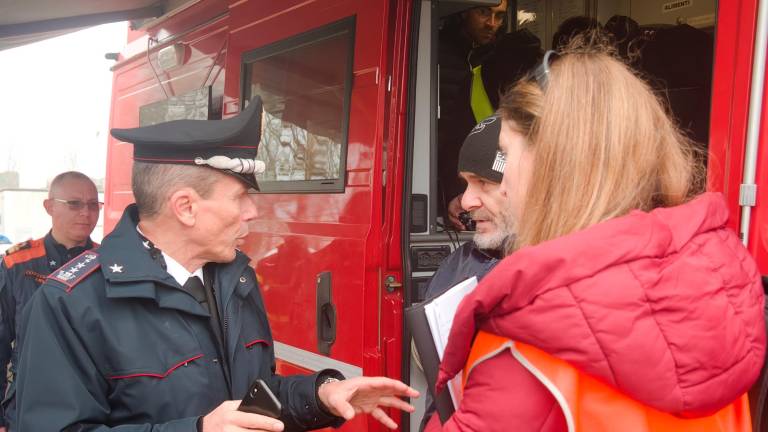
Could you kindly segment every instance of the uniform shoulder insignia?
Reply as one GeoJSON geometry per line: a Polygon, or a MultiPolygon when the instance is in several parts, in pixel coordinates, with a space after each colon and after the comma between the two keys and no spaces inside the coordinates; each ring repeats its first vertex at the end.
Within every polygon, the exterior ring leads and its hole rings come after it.
{"type": "Polygon", "coordinates": [[[6,250],[5,254],[7,255],[11,255],[22,250],[28,249],[31,247],[32,241],[31,239],[15,244],[8,249],[6,250]]]}
{"type": "Polygon", "coordinates": [[[66,286],[66,291],[69,292],[73,290],[75,286],[87,276],[92,273],[100,267],[100,263],[97,252],[92,249],[81,254],[64,265],[60,268],[49,275],[48,279],[56,281],[66,286]]]}
{"type": "Polygon", "coordinates": [[[3,259],[7,267],[9,268],[17,264],[25,262],[38,257],[45,256],[45,248],[43,239],[31,240],[32,239],[16,244],[7,250],[3,259]]]}

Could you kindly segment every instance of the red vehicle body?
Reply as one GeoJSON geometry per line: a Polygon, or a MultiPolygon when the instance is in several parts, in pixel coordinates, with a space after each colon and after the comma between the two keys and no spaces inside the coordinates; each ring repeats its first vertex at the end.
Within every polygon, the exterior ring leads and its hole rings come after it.
{"type": "MultiPolygon", "coordinates": [[[[413,235],[412,178],[421,167],[414,156],[414,137],[422,126],[417,117],[416,62],[425,55],[416,40],[429,32],[424,15],[432,2],[416,0],[209,0],[189,2],[160,18],[147,22],[129,34],[129,44],[115,67],[110,127],[134,127],[140,125],[140,107],[210,86],[213,97],[221,99],[221,116],[226,118],[239,112],[253,85],[249,59],[259,62],[259,49],[273,46],[272,54],[281,52],[279,43],[342,21],[352,33],[352,53],[329,49],[315,60],[328,66],[351,61],[351,79],[345,81],[349,93],[342,111],[348,117],[341,120],[344,140],[340,182],[327,189],[312,190],[317,181],[304,182],[295,190],[277,188],[252,195],[260,213],[242,250],[249,255],[260,280],[275,340],[280,373],[299,373],[324,367],[336,367],[349,375],[384,375],[409,381],[409,350],[402,317],[404,306],[416,299],[416,275],[411,261],[412,245],[450,243],[430,228],[423,238],[413,235]],[[177,63],[168,68],[160,67],[160,50],[180,45],[177,63]]],[[[710,114],[708,188],[725,194],[732,212],[732,227],[738,231],[742,209],[738,200],[743,179],[758,10],[758,0],[719,1],[715,9],[713,78],[710,114]]],[[[764,274],[768,273],[768,110],[764,109],[760,118],[759,150],[756,176],[757,198],[748,228],[748,246],[764,274]]],[[[126,205],[133,201],[130,185],[132,146],[109,138],[104,231],[112,230],[126,205]]],[[[302,76],[319,76],[317,69],[286,64],[286,73],[300,89],[302,76]]],[[[359,417],[342,428],[348,431],[384,430],[376,421],[359,417]]],[[[296,125],[310,117],[321,123],[317,114],[296,114],[296,125]]],[[[763,106],[768,103],[763,91],[763,106]]]]}

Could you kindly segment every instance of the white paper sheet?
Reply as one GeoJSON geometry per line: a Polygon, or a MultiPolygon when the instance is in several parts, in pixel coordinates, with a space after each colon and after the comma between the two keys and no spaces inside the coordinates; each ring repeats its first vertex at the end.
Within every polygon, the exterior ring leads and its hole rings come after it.
{"type": "MultiPolygon", "coordinates": [[[[448,340],[453,322],[454,317],[459,305],[466,295],[473,291],[478,284],[477,277],[472,277],[454,286],[433,300],[425,306],[424,310],[434,341],[440,360],[442,360],[448,340]]],[[[460,400],[461,378],[461,371],[448,385],[454,405],[457,409],[460,400]]]]}

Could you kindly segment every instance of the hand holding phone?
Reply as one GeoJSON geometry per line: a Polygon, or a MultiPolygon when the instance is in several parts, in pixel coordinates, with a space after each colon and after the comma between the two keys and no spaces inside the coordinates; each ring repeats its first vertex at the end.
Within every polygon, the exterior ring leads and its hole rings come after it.
{"type": "Polygon", "coordinates": [[[260,379],[256,379],[252,384],[248,392],[242,400],[238,410],[251,413],[267,416],[274,418],[279,418],[281,413],[281,403],[268,387],[264,381],[260,379]]]}
{"type": "Polygon", "coordinates": [[[475,231],[476,229],[476,223],[472,218],[470,214],[470,212],[466,211],[459,213],[459,219],[460,221],[464,226],[467,231],[475,231]]]}

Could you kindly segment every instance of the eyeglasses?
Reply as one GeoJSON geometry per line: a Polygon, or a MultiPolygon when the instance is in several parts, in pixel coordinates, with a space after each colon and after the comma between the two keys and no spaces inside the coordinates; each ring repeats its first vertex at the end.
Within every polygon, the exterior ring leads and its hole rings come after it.
{"type": "Polygon", "coordinates": [[[55,198],[52,198],[54,201],[66,204],[70,210],[75,211],[80,211],[87,206],[87,209],[94,212],[99,211],[103,206],[103,202],[94,201],[90,201],[86,202],[78,200],[67,200],[55,198]]]}

